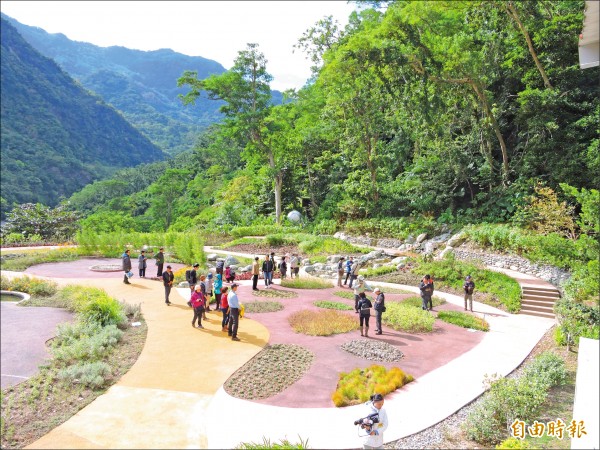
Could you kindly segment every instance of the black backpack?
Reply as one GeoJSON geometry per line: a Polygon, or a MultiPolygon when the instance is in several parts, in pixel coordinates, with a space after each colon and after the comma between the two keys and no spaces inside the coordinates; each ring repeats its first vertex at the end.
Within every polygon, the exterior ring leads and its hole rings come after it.
{"type": "Polygon", "coordinates": [[[186,281],[191,284],[192,280],[192,274],[191,276],[192,271],[191,269],[187,269],[185,273],[186,281]]]}

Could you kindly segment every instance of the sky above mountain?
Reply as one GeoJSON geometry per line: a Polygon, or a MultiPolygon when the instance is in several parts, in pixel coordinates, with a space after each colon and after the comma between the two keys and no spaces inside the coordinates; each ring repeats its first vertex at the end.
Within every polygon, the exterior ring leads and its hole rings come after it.
{"type": "Polygon", "coordinates": [[[302,87],[310,75],[310,62],[303,53],[292,48],[304,32],[322,18],[331,15],[342,27],[347,24],[350,13],[358,7],[345,1],[154,1],[148,2],[126,1],[21,1],[3,0],[0,4],[2,12],[24,24],[39,27],[50,33],[62,33],[72,40],[87,42],[104,47],[116,45],[139,50],[154,50],[165,48],[190,56],[200,56],[217,61],[227,69],[231,67],[239,51],[245,49],[247,43],[257,43],[268,60],[267,68],[274,78],[270,88],[282,91],[286,89],[302,87]]]}

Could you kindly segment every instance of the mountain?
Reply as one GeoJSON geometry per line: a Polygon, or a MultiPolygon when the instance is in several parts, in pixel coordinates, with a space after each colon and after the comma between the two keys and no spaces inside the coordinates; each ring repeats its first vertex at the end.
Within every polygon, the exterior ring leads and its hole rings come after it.
{"type": "Polygon", "coordinates": [[[220,74],[226,71],[222,65],[209,59],[184,55],[169,49],[150,51],[134,50],[119,46],[101,47],[92,44],[70,40],[63,34],[51,34],[38,27],[27,26],[3,14],[2,16],[12,24],[29,44],[42,54],[52,59],[86,88],[98,94],[106,101],[122,112],[127,119],[157,145],[168,153],[175,154],[190,148],[195,144],[195,136],[209,125],[220,121],[222,117],[218,110],[222,103],[202,98],[198,99],[195,106],[184,106],[177,96],[181,93],[186,93],[186,88],[177,88],[177,80],[185,70],[197,71],[199,77],[207,77],[213,74],[220,74]]]}
{"type": "Polygon", "coordinates": [[[1,187],[2,197],[9,206],[13,203],[38,202],[54,206],[63,196],[67,197],[87,184],[110,175],[120,168],[136,166],[143,162],[151,162],[165,159],[165,154],[100,98],[91,94],[69,76],[52,60],[40,54],[26,42],[11,24],[1,18],[1,71],[0,108],[1,140],[0,145],[1,163],[1,187]]]}

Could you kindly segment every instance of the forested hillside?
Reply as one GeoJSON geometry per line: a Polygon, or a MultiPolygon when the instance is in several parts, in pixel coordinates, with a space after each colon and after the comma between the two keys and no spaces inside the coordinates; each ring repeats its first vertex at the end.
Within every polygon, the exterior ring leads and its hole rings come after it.
{"type": "Polygon", "coordinates": [[[52,60],[41,55],[29,45],[9,23],[2,19],[1,28],[1,186],[3,211],[14,203],[38,202],[54,206],[61,197],[67,197],[87,184],[113,174],[119,168],[135,166],[141,163],[162,160],[164,153],[128,123],[120,114],[84,89],[59,68],[52,60]]]}
{"type": "MultiPolygon", "coordinates": [[[[218,111],[220,102],[212,102],[205,98],[199,99],[197,109],[183,108],[178,95],[184,92],[175,82],[184,70],[194,70],[202,77],[225,72],[225,68],[218,62],[197,56],[188,56],[166,49],[151,51],[140,51],[117,46],[101,47],[89,43],[73,41],[62,34],[51,34],[40,28],[25,25],[7,16],[3,15],[37,51],[53,60],[86,88],[100,95],[105,101],[121,111],[128,120],[154,143],[169,154],[176,154],[192,148],[199,133],[210,125],[221,120],[222,116],[218,111]]],[[[280,103],[282,94],[276,92],[273,97],[275,103],[280,103]]]]}
{"type": "MultiPolygon", "coordinates": [[[[268,104],[270,76],[262,53],[255,44],[241,50],[233,68],[228,73],[209,77],[191,71],[182,73],[178,84],[188,88],[185,100],[191,110],[206,95],[225,100],[221,109],[227,120],[207,132],[192,155],[144,190],[118,200],[120,193],[103,191],[107,200],[89,220],[114,215],[128,218],[128,226],[142,228],[228,227],[281,219],[290,209],[299,209],[317,227],[333,230],[350,221],[392,218],[419,218],[437,223],[461,223],[523,221],[523,208],[531,194],[545,186],[558,194],[560,200],[572,199],[559,184],[585,189],[597,188],[600,169],[598,149],[599,90],[597,69],[579,69],[577,43],[582,24],[584,1],[530,2],[413,2],[391,2],[385,11],[370,8],[353,14],[346,29],[340,29],[329,19],[322,20],[300,38],[298,45],[314,63],[314,81],[281,106],[268,104]],[[166,183],[173,192],[159,207],[156,195],[166,183]],[[159,212],[168,206],[170,220],[159,212]]],[[[89,185],[85,195],[93,195],[95,187],[89,185]]],[[[74,204],[82,206],[80,194],[74,204]]]]}

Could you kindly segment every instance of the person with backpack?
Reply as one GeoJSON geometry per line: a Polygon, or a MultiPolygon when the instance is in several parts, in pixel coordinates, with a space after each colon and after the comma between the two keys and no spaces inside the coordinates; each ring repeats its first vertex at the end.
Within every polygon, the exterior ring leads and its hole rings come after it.
{"type": "Polygon", "coordinates": [[[227,282],[232,283],[234,282],[236,275],[234,269],[230,268],[232,267],[228,265],[225,270],[225,278],[227,282]]]}
{"type": "Polygon", "coordinates": [[[359,311],[359,320],[361,336],[368,337],[369,323],[370,315],[370,311],[372,307],[372,303],[366,296],[365,292],[362,292],[359,297],[358,307],[359,311]],[[364,325],[364,335],[363,332],[363,323],[364,325]]]}
{"type": "Polygon", "coordinates": [[[373,292],[376,297],[374,301],[373,307],[375,311],[376,319],[376,335],[382,335],[382,323],[381,325],[382,317],[382,313],[386,311],[385,302],[385,298],[383,292],[381,292],[380,288],[376,287],[373,292]]]}
{"type": "Polygon", "coordinates": [[[216,263],[216,273],[219,274],[223,275],[224,263],[224,261],[222,260],[218,260],[216,263]]]}
{"type": "Polygon", "coordinates": [[[229,310],[228,295],[228,287],[223,287],[221,293],[221,298],[220,305],[218,306],[221,311],[223,315],[222,322],[222,332],[228,331],[229,310]]]}
{"type": "Polygon", "coordinates": [[[344,257],[340,257],[339,261],[338,262],[338,276],[337,285],[338,287],[342,287],[342,280],[344,273],[344,257]]]}
{"type": "Polygon", "coordinates": [[[464,310],[467,311],[467,302],[469,302],[469,308],[470,312],[473,312],[473,293],[475,288],[475,284],[472,279],[472,278],[469,274],[465,280],[463,287],[464,293],[464,310]]]}
{"type": "Polygon", "coordinates": [[[359,308],[359,302],[361,298],[361,294],[364,294],[365,290],[365,287],[364,278],[362,275],[358,277],[358,280],[354,287],[355,307],[355,313],[359,313],[360,309],[359,308]]]}
{"type": "Polygon", "coordinates": [[[122,255],[122,269],[124,272],[124,276],[123,283],[126,284],[132,284],[129,282],[129,278],[128,274],[131,270],[132,266],[130,256],[130,251],[129,249],[125,249],[124,253],[122,255]]]}
{"type": "Polygon", "coordinates": [[[299,259],[295,253],[293,253],[290,260],[290,278],[298,277],[299,269],[299,259]]]}
{"type": "Polygon", "coordinates": [[[147,266],[147,259],[145,255],[145,250],[141,250],[141,253],[138,258],[138,264],[139,274],[140,278],[145,278],[145,273],[147,266]]]}
{"type": "Polygon", "coordinates": [[[222,289],[223,285],[222,280],[222,275],[218,273],[215,275],[214,286],[213,284],[214,289],[215,299],[217,305],[220,305],[221,301],[222,289]]]}
{"type": "Polygon", "coordinates": [[[287,264],[285,260],[287,256],[283,256],[280,263],[279,264],[279,269],[281,274],[281,278],[282,280],[286,278],[287,274],[287,264]]]}
{"type": "Polygon", "coordinates": [[[422,309],[431,311],[433,309],[432,304],[432,297],[434,290],[434,285],[433,280],[429,274],[426,274],[423,278],[419,285],[419,288],[421,292],[422,304],[422,309]]]}
{"type": "Polygon", "coordinates": [[[346,276],[343,284],[346,285],[351,275],[351,271],[353,263],[353,258],[354,257],[350,256],[349,257],[345,264],[345,268],[346,276]]]}
{"type": "Polygon", "coordinates": [[[190,302],[193,309],[194,310],[194,314],[192,322],[192,326],[196,327],[195,323],[198,322],[198,328],[204,328],[202,325],[202,318],[204,311],[204,307],[206,303],[206,299],[202,292],[201,284],[194,287],[194,291],[191,296],[190,302]]]}
{"type": "Polygon", "coordinates": [[[197,276],[197,268],[199,268],[199,263],[195,263],[191,269],[186,270],[186,281],[188,282],[191,292],[192,294],[198,281],[197,276]]]}
{"type": "Polygon", "coordinates": [[[358,261],[354,261],[351,268],[350,277],[349,287],[351,290],[354,282],[358,277],[359,269],[360,269],[360,265],[358,261]]]}

